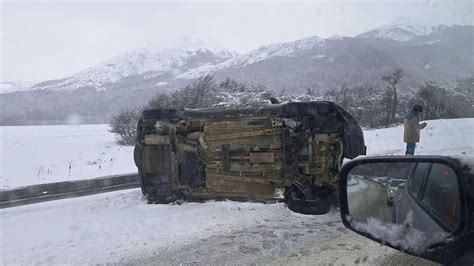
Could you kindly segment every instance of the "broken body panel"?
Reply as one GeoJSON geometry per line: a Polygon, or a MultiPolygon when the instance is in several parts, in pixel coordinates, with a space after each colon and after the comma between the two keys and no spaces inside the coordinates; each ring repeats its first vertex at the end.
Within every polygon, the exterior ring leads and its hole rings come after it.
{"type": "Polygon", "coordinates": [[[353,158],[366,152],[361,129],[350,115],[334,103],[328,102],[302,102],[258,108],[246,108],[236,109],[228,108],[186,109],[152,109],[144,111],[138,125],[137,145],[134,156],[141,178],[142,193],[151,201],[167,203],[183,196],[192,199],[225,199],[260,200],[275,199],[275,189],[285,189],[285,199],[291,196],[292,202],[303,201],[315,205],[327,204],[319,213],[329,211],[328,198],[337,187],[337,177],[343,158],[353,158]]]}

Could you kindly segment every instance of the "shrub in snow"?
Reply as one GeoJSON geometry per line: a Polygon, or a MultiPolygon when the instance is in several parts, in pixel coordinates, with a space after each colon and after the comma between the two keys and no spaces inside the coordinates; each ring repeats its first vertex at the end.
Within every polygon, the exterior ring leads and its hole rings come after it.
{"type": "Polygon", "coordinates": [[[139,112],[136,110],[124,110],[113,117],[109,127],[111,127],[109,131],[118,135],[120,140],[118,140],[119,144],[124,145],[134,145],[136,141],[136,135],[137,123],[139,116],[139,112]]]}

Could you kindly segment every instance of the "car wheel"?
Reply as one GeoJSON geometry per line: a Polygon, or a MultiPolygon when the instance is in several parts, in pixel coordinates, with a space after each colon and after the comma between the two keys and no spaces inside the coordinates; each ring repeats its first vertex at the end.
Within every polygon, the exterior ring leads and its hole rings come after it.
{"type": "Polygon", "coordinates": [[[293,187],[285,194],[285,202],[289,209],[297,213],[312,215],[320,215],[327,214],[330,210],[330,201],[331,201],[329,196],[322,196],[309,200],[305,199],[299,191],[293,187]]]}
{"type": "Polygon", "coordinates": [[[135,145],[133,153],[134,162],[137,168],[140,169],[142,167],[141,152],[141,148],[137,145],[135,145]]]}
{"type": "Polygon", "coordinates": [[[134,162],[138,170],[138,174],[139,178],[141,191],[143,195],[147,195],[148,194],[144,186],[144,178],[142,168],[142,167],[141,148],[137,145],[135,145],[133,153],[134,162]]]}

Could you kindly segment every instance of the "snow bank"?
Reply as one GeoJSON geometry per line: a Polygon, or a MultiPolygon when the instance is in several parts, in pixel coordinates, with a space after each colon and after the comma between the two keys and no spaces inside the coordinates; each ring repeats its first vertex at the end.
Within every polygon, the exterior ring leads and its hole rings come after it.
{"type": "MultiPolygon", "coordinates": [[[[426,128],[421,131],[420,141],[417,145],[415,155],[456,155],[467,154],[474,155],[474,138],[471,136],[474,131],[474,118],[463,118],[461,119],[453,119],[431,120],[426,121],[428,124],[426,128]]],[[[395,127],[375,130],[365,130],[364,135],[367,148],[367,155],[404,155],[405,151],[406,145],[403,141],[403,125],[395,127]]]]}
{"type": "Polygon", "coordinates": [[[102,176],[138,172],[133,162],[133,147],[119,145],[115,143],[115,136],[108,131],[108,125],[65,125],[63,126],[22,126],[0,127],[1,142],[0,189],[4,189],[36,184],[82,179],[87,179],[102,176]]]}
{"type": "MultiPolygon", "coordinates": [[[[446,241],[448,237],[448,234],[443,232],[424,232],[416,229],[409,223],[413,223],[413,221],[406,221],[402,224],[387,223],[373,218],[368,218],[366,222],[360,222],[352,221],[351,224],[356,230],[367,233],[378,239],[382,239],[394,246],[399,247],[405,250],[417,253],[422,253],[428,248],[433,245],[442,243],[446,241]]],[[[407,215],[407,219],[413,219],[413,213],[412,211],[407,215]]]]}

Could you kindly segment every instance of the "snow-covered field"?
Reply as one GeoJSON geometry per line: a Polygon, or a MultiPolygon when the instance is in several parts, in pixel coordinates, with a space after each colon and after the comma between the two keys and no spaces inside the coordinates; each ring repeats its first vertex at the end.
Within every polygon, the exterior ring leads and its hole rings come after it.
{"type": "MultiPolygon", "coordinates": [[[[470,118],[464,118],[461,119],[428,120],[426,129],[421,130],[420,141],[417,145],[415,154],[422,155],[460,155],[465,154],[474,155],[474,119],[470,118]]],[[[367,148],[367,155],[403,155],[405,152],[405,143],[403,143],[403,126],[400,126],[392,128],[363,131],[367,148]]]]}
{"type": "Polygon", "coordinates": [[[133,147],[127,146],[120,146],[116,143],[114,134],[108,132],[108,125],[59,125],[57,126],[22,126],[0,127],[0,138],[1,142],[0,149],[0,189],[4,189],[42,183],[47,183],[80,179],[87,179],[102,176],[138,172],[133,162],[133,147]]]}
{"type": "MultiPolygon", "coordinates": [[[[0,127],[0,156],[1,160],[0,171],[0,189],[5,189],[35,184],[82,179],[87,179],[102,176],[137,172],[137,170],[133,162],[133,146],[120,146],[116,143],[114,134],[108,132],[108,125],[70,125],[68,126],[34,126],[0,127]]],[[[474,119],[429,120],[427,128],[421,131],[421,142],[417,145],[416,154],[440,154],[449,155],[474,154],[474,139],[472,135],[474,131],[474,119]]],[[[405,145],[403,141],[403,126],[393,128],[364,131],[368,155],[402,155],[405,151],[405,145]]]]}
{"type": "MultiPolygon", "coordinates": [[[[309,216],[293,213],[282,204],[239,203],[233,201],[197,203],[186,203],[182,205],[148,205],[142,197],[139,188],[79,198],[54,201],[0,210],[0,264],[88,264],[99,263],[158,264],[175,265],[185,263],[212,264],[352,264],[427,264],[428,262],[380,245],[349,231],[341,224],[338,210],[333,210],[325,216],[309,216]]],[[[2,128],[2,177],[13,176],[19,180],[10,180],[7,184],[12,187],[28,184],[122,173],[135,171],[131,147],[123,148],[114,144],[114,138],[103,125],[93,126],[21,127],[2,128]],[[37,173],[39,166],[56,170],[49,176],[43,172],[44,180],[28,176],[37,173]],[[72,174],[68,176],[68,161],[73,161],[72,174]],[[102,165],[87,163],[94,161],[102,165]]],[[[474,119],[428,121],[428,128],[422,131],[422,140],[417,149],[417,154],[440,154],[459,155],[464,153],[473,155],[473,141],[472,134],[474,119]]],[[[403,154],[402,127],[365,131],[365,137],[369,155],[403,154]]]]}

